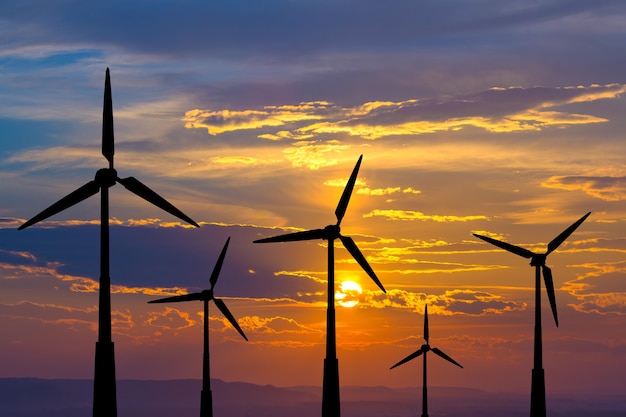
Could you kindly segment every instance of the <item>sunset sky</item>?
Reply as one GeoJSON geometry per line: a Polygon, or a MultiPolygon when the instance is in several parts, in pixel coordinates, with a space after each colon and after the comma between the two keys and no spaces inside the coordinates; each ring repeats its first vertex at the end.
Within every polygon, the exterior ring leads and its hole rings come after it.
{"type": "Polygon", "coordinates": [[[135,176],[202,225],[191,228],[117,185],[111,189],[111,266],[113,327],[118,379],[201,378],[203,303],[147,304],[150,299],[208,289],[210,273],[228,236],[232,239],[215,292],[228,306],[250,340],[245,342],[215,307],[210,305],[211,371],[213,378],[283,386],[321,384],[324,353],[326,293],[326,241],[256,244],[252,240],[336,223],[334,211],[357,158],[364,155],[354,192],[341,231],[354,239],[388,291],[384,295],[337,242],[336,281],[352,281],[363,289],[344,294],[352,307],[337,306],[337,339],[341,385],[420,386],[421,360],[389,371],[389,367],[422,345],[424,305],[429,308],[430,342],[464,366],[463,370],[431,355],[428,375],[432,385],[474,387],[492,391],[529,392],[532,364],[534,273],[528,261],[472,237],[477,232],[543,253],[548,242],[587,212],[593,213],[547,261],[554,275],[560,327],[556,328],[542,288],[544,359],[547,393],[623,393],[626,362],[626,104],[626,3],[621,0],[335,1],[100,1],[0,1],[0,377],[92,378],[97,328],[99,197],[94,197],[29,229],[17,231],[17,226],[88,181],[108,163],[101,154],[102,102],[106,67],[111,70],[116,148],[115,166],[121,177],[135,176]]]}

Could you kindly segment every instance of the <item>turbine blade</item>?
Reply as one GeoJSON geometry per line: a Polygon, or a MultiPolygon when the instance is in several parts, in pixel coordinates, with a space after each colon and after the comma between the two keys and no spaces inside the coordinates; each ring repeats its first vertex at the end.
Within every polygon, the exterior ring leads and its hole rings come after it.
{"type": "Polygon", "coordinates": [[[477,234],[472,234],[476,237],[510,252],[522,257],[527,258],[532,258],[535,254],[528,250],[511,244],[506,242],[501,241],[488,237],[477,234]]]}
{"type": "Polygon", "coordinates": [[[432,352],[444,359],[462,368],[464,367],[458,363],[451,358],[443,352],[437,348],[431,348],[432,352]]]}
{"type": "Polygon", "coordinates": [[[203,301],[205,296],[203,293],[192,293],[190,294],[186,294],[169,297],[148,301],[148,303],[164,303],[176,302],[199,301],[203,301]]]}
{"type": "Polygon", "coordinates": [[[550,304],[555,321],[556,326],[558,327],[558,319],[556,303],[555,292],[553,281],[552,273],[550,268],[544,265],[542,268],[543,275],[544,277],[544,281],[550,304]]]}
{"type": "Polygon", "coordinates": [[[60,200],[44,210],[17,228],[21,230],[43,220],[68,208],[79,203],[84,200],[98,193],[100,188],[97,182],[93,181],[90,181],[60,200]]]}
{"type": "Polygon", "coordinates": [[[385,294],[386,291],[382,284],[369,264],[364,256],[360,251],[356,245],[352,238],[340,235],[340,239],[344,246],[362,268],[378,286],[385,294]]]}
{"type": "Polygon", "coordinates": [[[586,214],[573,224],[564,231],[554,239],[548,244],[548,249],[545,255],[547,255],[556,249],[576,230],[586,219],[592,212],[589,212],[586,214]]]}
{"type": "Polygon", "coordinates": [[[228,246],[229,244],[230,238],[229,236],[222,250],[210,277],[211,290],[213,290],[219,276],[228,246]]]}
{"type": "Polygon", "coordinates": [[[429,335],[428,316],[428,312],[427,305],[425,305],[424,327],[424,338],[427,344],[428,344],[429,335]]]}
{"type": "Polygon", "coordinates": [[[114,147],[114,138],[113,117],[112,100],[110,76],[109,67],[106,71],[104,96],[103,111],[102,142],[102,154],[109,161],[111,169],[113,167],[114,147]]]}
{"type": "Polygon", "coordinates": [[[335,213],[337,220],[337,226],[341,223],[342,219],[344,216],[354,187],[360,166],[362,159],[362,154],[358,160],[348,181],[335,211],[335,213]]]}
{"type": "Polygon", "coordinates": [[[272,237],[255,240],[253,243],[261,243],[282,242],[299,241],[308,240],[325,239],[327,235],[325,229],[315,229],[313,230],[303,231],[280,235],[272,237]]]}
{"type": "Polygon", "coordinates": [[[184,221],[196,227],[200,226],[185,214],[163,198],[142,183],[134,177],[129,177],[127,178],[117,178],[117,181],[130,191],[149,202],[184,221]]]}
{"type": "Polygon", "coordinates": [[[214,298],[213,300],[222,313],[245,340],[248,341],[248,340],[243,331],[234,317],[228,309],[225,304],[221,299],[214,298]]]}
{"type": "Polygon", "coordinates": [[[389,368],[392,369],[393,369],[405,363],[418,357],[424,352],[422,348],[420,348],[420,349],[403,359],[391,367],[389,368]]]}

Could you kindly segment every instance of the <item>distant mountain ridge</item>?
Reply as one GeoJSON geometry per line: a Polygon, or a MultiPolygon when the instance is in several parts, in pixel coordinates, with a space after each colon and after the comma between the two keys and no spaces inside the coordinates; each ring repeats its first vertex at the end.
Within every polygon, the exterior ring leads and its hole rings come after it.
{"type": "MultiPolygon", "coordinates": [[[[18,378],[0,378],[0,417],[87,417],[92,413],[93,380],[18,378]]],[[[321,413],[321,387],[300,386],[280,387],[240,382],[227,382],[217,379],[211,381],[214,400],[214,416],[219,417],[319,417],[321,413]]],[[[199,413],[201,380],[117,380],[118,417],[197,417],[199,413]]],[[[429,413],[431,417],[444,416],[471,417],[527,417],[529,396],[509,393],[492,393],[470,388],[431,387],[429,391],[429,413]]],[[[421,387],[393,388],[382,386],[345,386],[341,388],[342,417],[413,417],[419,414],[421,407],[421,387]]],[[[626,415],[626,399],[616,396],[598,400],[574,398],[549,398],[548,409],[551,416],[583,417],[591,415],[595,417],[622,417],[626,415]]]]}

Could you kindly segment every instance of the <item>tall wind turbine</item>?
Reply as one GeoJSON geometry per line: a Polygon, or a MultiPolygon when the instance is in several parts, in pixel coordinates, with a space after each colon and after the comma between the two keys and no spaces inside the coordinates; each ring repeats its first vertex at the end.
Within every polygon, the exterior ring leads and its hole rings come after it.
{"type": "Polygon", "coordinates": [[[334,241],[339,238],[343,245],[363,269],[382,291],[387,292],[364,256],[360,251],[352,238],[340,234],[340,225],[345,213],[354,187],[362,159],[362,154],[358,160],[348,181],[335,211],[337,222],[324,228],[286,234],[254,241],[254,243],[285,242],[322,239],[328,241],[328,283],[326,355],[324,362],[323,393],[322,406],[322,417],[340,417],[340,406],[338,360],[336,354],[334,279],[334,241]]]}
{"type": "Polygon", "coordinates": [[[462,368],[462,366],[436,347],[431,348],[429,344],[428,316],[427,305],[425,306],[424,327],[424,338],[427,344],[423,344],[418,350],[397,363],[389,369],[393,369],[409,361],[418,357],[423,354],[423,374],[422,407],[422,413],[421,417],[428,417],[427,396],[427,352],[431,351],[442,358],[462,368]]]}
{"type": "Polygon", "coordinates": [[[248,340],[234,317],[228,309],[222,300],[214,297],[213,290],[219,276],[229,243],[230,236],[224,246],[210,277],[210,289],[198,293],[194,293],[170,297],[149,301],[149,303],[164,303],[175,302],[198,301],[203,301],[204,305],[204,341],[203,364],[203,375],[201,397],[201,406],[200,417],[213,417],[212,400],[212,393],[210,387],[210,369],[209,346],[209,328],[208,309],[209,301],[213,300],[217,307],[246,341],[248,340]]]}
{"type": "Polygon", "coordinates": [[[541,301],[540,292],[542,271],[547,294],[557,328],[558,320],[554,286],[551,269],[545,264],[547,256],[561,245],[585,220],[592,213],[588,212],[551,241],[547,246],[547,251],[543,254],[538,254],[524,248],[474,233],[474,236],[514,254],[531,260],[530,265],[535,267],[535,315],[534,338],[534,366],[532,371],[531,388],[531,404],[530,417],[546,417],[545,383],[544,372],[542,362],[542,339],[541,316],[541,301]]]}
{"type": "Polygon", "coordinates": [[[86,199],[100,192],[101,198],[100,261],[100,274],[98,340],[96,344],[94,384],[93,417],[117,417],[114,347],[111,334],[110,272],[109,265],[109,204],[108,189],[118,182],[131,192],[173,215],[197,227],[198,224],[134,177],[119,178],[114,167],[114,138],[112,100],[109,69],[107,68],[105,81],[102,138],[102,153],[109,163],[109,167],[100,169],[96,173],[95,178],[41,212],[20,226],[18,230],[26,228],[81,202],[86,199]]]}

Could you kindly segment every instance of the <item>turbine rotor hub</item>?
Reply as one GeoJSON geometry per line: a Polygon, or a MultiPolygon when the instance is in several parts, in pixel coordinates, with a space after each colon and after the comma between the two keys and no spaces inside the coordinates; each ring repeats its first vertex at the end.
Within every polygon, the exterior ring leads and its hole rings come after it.
{"type": "Polygon", "coordinates": [[[95,180],[101,188],[109,188],[116,184],[117,178],[117,171],[112,168],[103,168],[98,170],[95,176],[95,180]]]}
{"type": "Polygon", "coordinates": [[[214,293],[213,295],[213,290],[207,289],[208,290],[204,290],[200,293],[203,295],[203,298],[208,300],[213,299],[214,293]]]}
{"type": "Polygon", "coordinates": [[[421,350],[424,352],[426,352],[430,350],[430,348],[429,344],[424,344],[421,346],[421,350]]]}
{"type": "Polygon", "coordinates": [[[531,262],[530,265],[533,266],[545,266],[546,259],[546,255],[544,254],[540,255],[535,255],[531,258],[531,262]]]}
{"type": "Polygon", "coordinates": [[[325,234],[325,240],[332,240],[337,239],[340,235],[340,226],[338,225],[329,225],[324,228],[325,234]]]}

